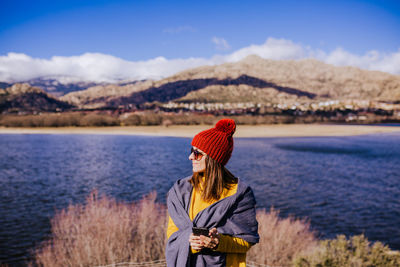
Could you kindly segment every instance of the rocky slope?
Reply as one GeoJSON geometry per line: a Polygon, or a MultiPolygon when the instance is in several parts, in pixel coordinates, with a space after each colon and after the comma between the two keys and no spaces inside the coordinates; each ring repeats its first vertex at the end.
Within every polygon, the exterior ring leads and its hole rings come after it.
{"type": "Polygon", "coordinates": [[[69,109],[74,106],[66,102],[61,101],[45,92],[44,90],[35,87],[31,87],[29,84],[23,83],[24,84],[17,83],[5,89],[0,89],[0,113],[11,113],[24,112],[63,111],[69,109]]]}
{"type": "MultiPolygon", "coordinates": [[[[133,94],[136,92],[145,90],[153,86],[154,81],[139,81],[135,83],[129,83],[125,85],[112,84],[104,85],[99,85],[87,88],[88,89],[70,93],[60,97],[60,100],[65,101],[83,108],[98,108],[106,106],[116,106],[109,103],[118,102],[122,98],[133,94]]],[[[129,104],[128,102],[123,104],[129,104]]]]}

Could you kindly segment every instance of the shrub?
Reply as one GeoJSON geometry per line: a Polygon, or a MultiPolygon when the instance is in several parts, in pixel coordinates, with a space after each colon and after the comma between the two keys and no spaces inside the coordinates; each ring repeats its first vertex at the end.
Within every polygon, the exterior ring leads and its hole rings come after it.
{"type": "Polygon", "coordinates": [[[273,266],[290,266],[293,260],[298,254],[313,250],[317,244],[315,233],[311,231],[309,223],[304,220],[299,219],[295,219],[291,217],[283,219],[279,218],[279,212],[272,208],[268,214],[265,210],[259,210],[257,213],[257,219],[259,226],[260,243],[251,248],[248,253],[248,260],[261,265],[261,264],[273,266]]]}
{"type": "Polygon", "coordinates": [[[336,239],[320,241],[319,245],[315,250],[310,253],[298,256],[295,261],[295,266],[300,267],[309,267],[313,266],[318,267],[354,267],[391,266],[400,266],[400,254],[391,250],[380,242],[375,242],[372,246],[367,238],[363,235],[354,236],[348,239],[343,235],[338,235],[336,239]]]}
{"type": "Polygon", "coordinates": [[[95,114],[91,113],[82,117],[78,124],[81,126],[114,126],[119,125],[119,120],[116,118],[112,117],[108,115],[100,114],[95,114]]]}
{"type": "Polygon", "coordinates": [[[123,124],[127,126],[137,126],[141,124],[141,120],[140,116],[136,114],[133,114],[127,117],[127,118],[123,120],[123,124]]]}
{"type": "Polygon", "coordinates": [[[204,124],[211,125],[215,124],[218,120],[217,117],[210,115],[205,115],[191,114],[185,113],[187,114],[177,114],[164,116],[164,120],[169,120],[174,125],[197,125],[204,124]]]}
{"type": "Polygon", "coordinates": [[[123,119],[122,123],[125,125],[130,126],[130,125],[137,126],[149,126],[160,125],[162,124],[164,115],[162,115],[152,112],[147,112],[143,114],[133,114],[124,119],[123,119]]]}
{"type": "Polygon", "coordinates": [[[119,125],[119,120],[109,115],[103,114],[98,114],[90,113],[85,115],[84,113],[46,113],[38,115],[4,115],[0,121],[0,125],[8,127],[57,127],[80,126],[114,126],[119,125]]]}
{"type": "Polygon", "coordinates": [[[51,221],[52,237],[36,250],[35,261],[31,265],[55,267],[60,266],[90,266],[105,265],[118,262],[141,262],[164,258],[164,253],[166,218],[164,206],[155,202],[156,194],[152,193],[137,203],[131,204],[119,203],[112,199],[105,197],[99,197],[94,191],[87,199],[85,204],[71,205],[65,210],[59,211],[51,221]]]}
{"type": "Polygon", "coordinates": [[[14,122],[16,121],[11,118],[15,116],[2,116],[1,121],[0,119],[0,124],[1,126],[10,127],[21,127],[21,126],[14,122]]]}
{"type": "Polygon", "coordinates": [[[204,124],[209,125],[213,125],[221,118],[211,115],[203,115],[187,113],[181,114],[159,114],[152,112],[147,112],[140,114],[133,114],[123,119],[122,120],[122,124],[128,126],[135,125],[133,126],[161,125],[168,126],[173,125],[197,125],[204,124]]]}
{"type": "Polygon", "coordinates": [[[58,113],[56,114],[45,114],[41,115],[43,118],[43,127],[60,127],[75,126],[79,125],[79,122],[83,115],[80,113],[58,113]]]}
{"type": "Polygon", "coordinates": [[[160,125],[162,124],[163,116],[159,114],[153,113],[145,113],[141,118],[141,125],[145,126],[160,125]]]}

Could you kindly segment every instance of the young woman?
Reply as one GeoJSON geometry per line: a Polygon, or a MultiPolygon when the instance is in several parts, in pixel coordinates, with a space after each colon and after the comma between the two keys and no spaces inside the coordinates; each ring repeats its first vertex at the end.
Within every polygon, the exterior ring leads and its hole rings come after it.
{"type": "Polygon", "coordinates": [[[233,137],[236,127],[235,122],[230,119],[223,119],[218,122],[215,127],[201,132],[193,138],[191,152],[189,158],[192,162],[193,170],[193,175],[177,181],[169,191],[167,202],[169,217],[167,236],[166,258],[168,267],[205,266],[246,266],[246,253],[251,246],[259,241],[258,230],[258,224],[256,220],[255,199],[251,188],[234,176],[224,167],[230,158],[233,150],[233,137]],[[192,227],[206,228],[201,235],[192,227]]]}

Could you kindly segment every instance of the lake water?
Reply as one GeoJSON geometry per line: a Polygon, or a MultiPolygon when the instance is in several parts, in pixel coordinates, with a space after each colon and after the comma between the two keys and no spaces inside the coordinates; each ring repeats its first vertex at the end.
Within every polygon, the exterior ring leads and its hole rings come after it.
{"type": "MultiPolygon", "coordinates": [[[[7,263],[13,266],[24,266],[24,261],[29,260],[29,251],[50,236],[50,220],[56,211],[75,203],[82,203],[91,191],[96,188],[100,193],[120,200],[133,201],[154,190],[158,192],[158,201],[164,202],[168,190],[176,180],[191,174],[191,165],[188,159],[191,139],[185,138],[96,135],[0,135],[0,263],[7,263]]],[[[233,173],[253,187],[258,207],[268,209],[272,206],[280,210],[282,218],[291,215],[310,219],[312,228],[318,232],[321,238],[333,238],[338,234],[354,235],[363,233],[372,241],[380,240],[394,249],[400,249],[400,134],[378,134],[352,137],[272,138],[236,138],[233,156],[227,166],[233,173]]]]}

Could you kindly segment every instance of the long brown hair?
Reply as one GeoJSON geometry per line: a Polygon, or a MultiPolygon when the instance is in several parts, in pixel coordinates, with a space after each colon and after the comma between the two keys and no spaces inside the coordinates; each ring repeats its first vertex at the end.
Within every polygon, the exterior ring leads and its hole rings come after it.
{"type": "Polygon", "coordinates": [[[203,201],[209,202],[219,200],[222,194],[224,189],[230,189],[233,185],[237,183],[237,178],[227,169],[222,165],[206,155],[205,161],[206,167],[204,172],[194,172],[190,182],[197,191],[201,191],[201,197],[203,201]],[[203,182],[203,177],[205,177],[204,185],[203,182]]]}

